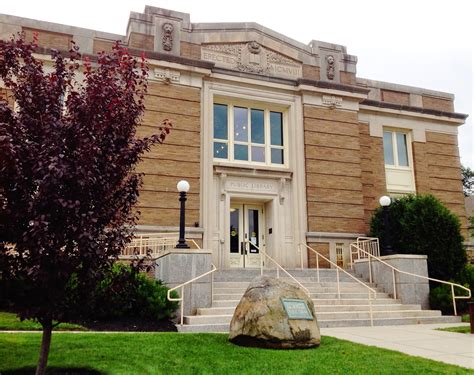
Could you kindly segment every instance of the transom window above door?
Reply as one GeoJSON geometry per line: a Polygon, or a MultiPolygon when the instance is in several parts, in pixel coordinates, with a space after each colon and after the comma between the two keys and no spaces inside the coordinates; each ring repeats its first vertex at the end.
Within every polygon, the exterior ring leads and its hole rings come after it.
{"type": "Polygon", "coordinates": [[[253,163],[267,165],[285,165],[284,123],[284,117],[282,112],[272,111],[268,109],[256,108],[227,104],[214,103],[213,108],[213,116],[214,120],[213,129],[213,155],[215,160],[225,160],[238,163],[253,163]]]}

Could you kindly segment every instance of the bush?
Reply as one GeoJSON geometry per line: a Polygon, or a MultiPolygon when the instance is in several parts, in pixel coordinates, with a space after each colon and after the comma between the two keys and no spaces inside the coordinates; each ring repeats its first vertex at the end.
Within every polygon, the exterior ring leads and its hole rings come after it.
{"type": "MultiPolygon", "coordinates": [[[[91,305],[86,307],[82,315],[86,318],[101,320],[123,318],[135,318],[139,317],[147,319],[159,320],[172,317],[174,312],[178,308],[178,303],[168,301],[167,296],[168,288],[159,281],[155,280],[127,265],[117,263],[111,269],[107,276],[98,286],[95,292],[91,305]]],[[[176,297],[177,293],[173,291],[172,296],[176,297]]]]}
{"type": "MultiPolygon", "coordinates": [[[[447,209],[438,199],[431,195],[409,195],[395,200],[391,203],[389,213],[393,248],[397,253],[406,254],[422,254],[428,256],[428,268],[430,277],[445,280],[456,279],[466,263],[466,254],[460,229],[460,222],[458,217],[447,209]]],[[[370,224],[372,236],[380,238],[383,244],[384,236],[383,213],[381,206],[375,211],[370,224]]]]}

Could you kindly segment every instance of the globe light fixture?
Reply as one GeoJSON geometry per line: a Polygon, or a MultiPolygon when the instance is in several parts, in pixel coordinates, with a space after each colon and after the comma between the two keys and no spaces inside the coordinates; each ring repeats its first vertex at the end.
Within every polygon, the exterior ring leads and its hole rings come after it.
{"type": "Polygon", "coordinates": [[[176,248],[188,249],[190,248],[185,239],[185,203],[187,199],[186,194],[190,188],[190,184],[185,180],[180,180],[177,185],[177,189],[179,193],[180,209],[180,220],[179,239],[176,248]]]}
{"type": "Polygon", "coordinates": [[[383,207],[389,206],[391,203],[391,198],[388,196],[382,196],[379,200],[380,205],[383,207]]]}

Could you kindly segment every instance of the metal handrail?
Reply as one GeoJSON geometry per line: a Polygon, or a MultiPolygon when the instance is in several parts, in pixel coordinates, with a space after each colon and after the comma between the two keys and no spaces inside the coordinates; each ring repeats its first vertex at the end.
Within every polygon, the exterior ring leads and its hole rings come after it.
{"type": "Polygon", "coordinates": [[[280,265],[277,261],[267,254],[265,250],[259,248],[258,246],[247,240],[243,240],[257,249],[258,249],[260,254],[260,266],[261,276],[263,276],[263,264],[264,264],[263,260],[264,260],[263,256],[266,257],[274,263],[277,267],[277,279],[278,277],[279,279],[280,275],[279,273],[280,269],[285,273],[296,283],[304,290],[306,294],[310,297],[310,293],[308,289],[303,285],[299,281],[280,265]]]}
{"type": "MultiPolygon", "coordinates": [[[[151,234],[146,234],[135,236],[131,241],[122,251],[120,255],[121,259],[133,256],[147,256],[150,252],[154,259],[161,257],[169,253],[175,247],[179,237],[178,233],[149,233],[151,234]]],[[[187,241],[193,243],[198,250],[202,248],[192,239],[187,239],[187,241]]]]}
{"type": "MultiPolygon", "coordinates": [[[[211,270],[204,273],[175,287],[168,290],[167,295],[167,299],[170,301],[175,301],[180,302],[180,325],[183,326],[184,304],[184,286],[188,285],[210,274],[214,273],[218,269],[215,265],[211,263],[211,270]],[[175,298],[171,297],[171,292],[176,290],[181,288],[180,298],[175,298]]],[[[211,302],[213,298],[213,277],[211,277],[211,302]]]]}
{"type": "Polygon", "coordinates": [[[396,289],[395,272],[407,275],[416,277],[427,280],[432,281],[451,286],[451,291],[454,311],[454,315],[457,315],[456,299],[471,299],[471,290],[463,285],[437,279],[408,272],[400,270],[377,257],[373,255],[358,247],[356,243],[350,243],[351,251],[351,269],[353,265],[352,258],[352,247],[356,247],[358,252],[362,251],[369,256],[367,256],[369,264],[368,266],[369,270],[369,282],[372,283],[372,275],[371,258],[374,258],[376,260],[392,269],[393,291],[394,300],[397,296],[396,289]],[[454,287],[457,287],[463,289],[468,292],[468,296],[456,296],[454,292],[454,287]]]}
{"type": "Polygon", "coordinates": [[[343,272],[353,279],[358,283],[364,286],[368,290],[369,312],[370,316],[371,326],[373,326],[373,322],[372,299],[372,292],[375,300],[377,297],[377,293],[374,289],[370,287],[360,280],[326,257],[318,252],[318,251],[303,243],[299,243],[299,247],[302,245],[316,254],[317,278],[318,282],[320,282],[319,269],[319,256],[325,260],[330,264],[336,267],[336,274],[338,295],[338,299],[341,299],[340,286],[339,271],[343,272]]]}

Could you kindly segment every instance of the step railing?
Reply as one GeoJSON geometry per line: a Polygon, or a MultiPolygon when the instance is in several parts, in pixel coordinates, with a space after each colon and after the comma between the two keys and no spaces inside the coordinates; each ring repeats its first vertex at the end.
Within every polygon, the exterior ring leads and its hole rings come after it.
{"type": "Polygon", "coordinates": [[[457,314],[456,299],[471,299],[471,290],[468,288],[462,285],[446,281],[433,278],[412,273],[401,270],[391,265],[378,257],[371,254],[358,246],[356,241],[356,243],[350,243],[351,253],[351,270],[353,267],[353,263],[352,254],[364,253],[364,257],[362,259],[368,258],[369,282],[372,283],[373,281],[372,268],[372,261],[376,261],[388,267],[392,270],[393,296],[394,299],[397,299],[396,278],[395,273],[398,272],[398,273],[423,279],[447,285],[450,285],[454,312],[455,317],[457,314]],[[456,296],[454,287],[461,288],[469,293],[465,296],[456,296]]]}
{"type": "Polygon", "coordinates": [[[341,293],[339,272],[343,272],[358,283],[367,289],[368,293],[369,311],[371,326],[373,326],[373,317],[372,300],[377,298],[376,290],[370,287],[365,283],[353,275],[351,274],[331,260],[314,249],[306,244],[302,243],[298,245],[300,253],[302,253],[301,246],[303,246],[314,253],[315,253],[316,257],[317,282],[320,282],[320,266],[319,258],[321,258],[327,262],[331,265],[335,267],[336,271],[337,293],[339,299],[341,299],[341,293]]]}
{"type": "Polygon", "coordinates": [[[282,271],[291,279],[310,297],[310,293],[308,289],[292,275],[286,270],[273,258],[269,255],[267,254],[265,250],[258,247],[258,246],[251,242],[247,240],[244,241],[253,246],[254,247],[259,251],[260,257],[260,273],[262,277],[264,273],[264,263],[265,259],[267,259],[271,261],[276,267],[277,274],[277,278],[280,278],[280,270],[282,271]]]}
{"type": "Polygon", "coordinates": [[[185,300],[184,287],[206,276],[211,275],[211,302],[213,299],[213,295],[214,285],[213,287],[214,279],[213,274],[218,268],[213,264],[211,264],[211,270],[204,273],[175,287],[168,290],[167,295],[167,299],[170,301],[180,302],[180,325],[183,326],[184,310],[185,300]],[[181,296],[177,298],[171,297],[171,292],[179,289],[180,291],[177,293],[181,296]]]}
{"type": "MultiPolygon", "coordinates": [[[[155,259],[167,254],[176,247],[179,237],[179,233],[147,233],[145,234],[137,234],[131,241],[122,251],[120,255],[120,258],[124,259],[137,256],[142,257],[150,255],[155,259]]],[[[188,239],[185,241],[193,243],[196,248],[200,249],[199,245],[192,239],[188,239]]]]}
{"type": "Polygon", "coordinates": [[[357,248],[364,250],[364,252],[360,251],[356,251],[356,254],[350,253],[352,265],[352,255],[357,255],[358,259],[367,257],[366,253],[372,254],[374,256],[379,257],[380,253],[379,238],[375,237],[358,237],[356,240],[357,248]]]}

